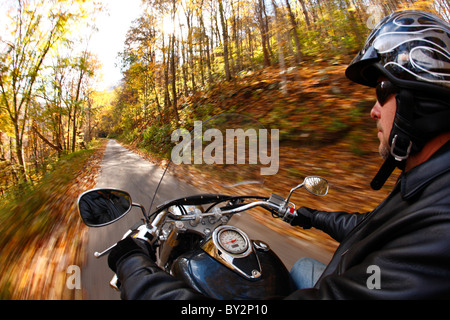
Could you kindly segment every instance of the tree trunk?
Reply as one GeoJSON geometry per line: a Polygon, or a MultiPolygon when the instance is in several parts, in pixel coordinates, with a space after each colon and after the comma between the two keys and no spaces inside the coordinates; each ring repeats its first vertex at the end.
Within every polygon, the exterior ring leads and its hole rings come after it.
{"type": "Polygon", "coordinates": [[[28,180],[26,164],[24,156],[23,147],[23,141],[22,136],[20,132],[18,124],[14,126],[15,132],[15,151],[19,167],[19,182],[28,182],[28,180]]]}
{"type": "Polygon", "coordinates": [[[171,38],[172,38],[171,51],[171,65],[172,85],[172,94],[173,96],[172,101],[172,105],[174,112],[175,120],[178,127],[179,119],[177,107],[177,97],[176,80],[176,76],[175,55],[175,48],[174,50],[175,44],[175,35],[173,34],[171,38]]]}
{"type": "Polygon", "coordinates": [[[60,153],[62,152],[62,148],[61,150],[60,146],[55,145],[52,143],[44,136],[39,132],[35,126],[33,126],[32,129],[37,135],[40,139],[44,141],[44,142],[52,148],[60,153]]]}
{"type": "MultiPolygon", "coordinates": [[[[278,48],[279,63],[281,78],[281,88],[283,95],[287,96],[288,94],[287,84],[286,71],[284,54],[283,49],[280,32],[279,31],[277,27],[276,33],[276,37],[278,48]]],[[[274,0],[272,0],[272,3],[274,7],[275,12],[275,16],[276,22],[279,27],[280,23],[280,19],[277,6],[274,0]]]]}
{"type": "Polygon", "coordinates": [[[302,9],[305,19],[306,24],[309,29],[311,25],[309,18],[306,7],[305,2],[304,0],[298,0],[302,8],[302,9]]]}
{"type": "Polygon", "coordinates": [[[263,53],[263,63],[264,67],[267,67],[271,65],[269,52],[267,44],[268,44],[268,35],[265,20],[263,16],[264,7],[263,1],[265,0],[259,0],[255,7],[256,12],[257,16],[258,26],[260,31],[261,37],[261,41],[263,53]]]}
{"type": "Polygon", "coordinates": [[[295,17],[292,11],[291,7],[289,3],[289,0],[285,0],[286,6],[287,7],[291,25],[291,29],[294,39],[296,47],[296,62],[299,63],[302,61],[302,54],[300,42],[297,31],[297,23],[295,19],[295,17]]]}
{"type": "Polygon", "coordinates": [[[229,56],[228,49],[228,35],[226,22],[224,17],[223,6],[222,0],[219,0],[219,11],[222,28],[223,35],[224,59],[225,76],[227,81],[231,80],[230,68],[229,63],[229,59],[228,54],[229,56]]]}

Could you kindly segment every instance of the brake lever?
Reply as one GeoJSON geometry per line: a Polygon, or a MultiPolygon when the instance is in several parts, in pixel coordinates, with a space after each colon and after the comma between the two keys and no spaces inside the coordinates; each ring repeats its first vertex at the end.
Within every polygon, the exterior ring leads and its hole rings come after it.
{"type": "Polygon", "coordinates": [[[109,253],[117,244],[118,243],[114,244],[108,248],[101,252],[94,252],[94,256],[97,258],[99,258],[109,253]]]}
{"type": "MultiPolygon", "coordinates": [[[[145,224],[145,222],[139,221],[134,225],[126,232],[122,238],[123,239],[124,239],[137,230],[140,230],[143,226],[148,230],[145,224]]],[[[117,244],[118,243],[114,244],[108,248],[101,252],[94,252],[94,256],[97,258],[99,258],[109,253],[117,244]]],[[[139,236],[139,239],[146,240],[145,235],[146,233],[144,232],[143,234],[139,236]]]]}

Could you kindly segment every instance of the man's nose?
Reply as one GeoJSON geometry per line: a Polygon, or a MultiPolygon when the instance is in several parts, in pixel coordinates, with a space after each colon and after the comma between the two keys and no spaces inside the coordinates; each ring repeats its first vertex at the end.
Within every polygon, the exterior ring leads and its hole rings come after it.
{"type": "Polygon", "coordinates": [[[380,105],[378,101],[377,101],[375,105],[372,108],[370,114],[371,118],[375,120],[379,120],[381,116],[380,105]]]}

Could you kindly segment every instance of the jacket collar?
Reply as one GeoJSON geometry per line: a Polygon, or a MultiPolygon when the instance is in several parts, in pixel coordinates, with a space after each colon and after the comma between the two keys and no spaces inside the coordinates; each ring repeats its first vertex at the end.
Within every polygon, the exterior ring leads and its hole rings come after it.
{"type": "Polygon", "coordinates": [[[450,170],[450,142],[448,142],[427,161],[407,172],[401,175],[401,190],[402,198],[407,200],[411,198],[424,188],[429,183],[435,178],[450,170]]]}

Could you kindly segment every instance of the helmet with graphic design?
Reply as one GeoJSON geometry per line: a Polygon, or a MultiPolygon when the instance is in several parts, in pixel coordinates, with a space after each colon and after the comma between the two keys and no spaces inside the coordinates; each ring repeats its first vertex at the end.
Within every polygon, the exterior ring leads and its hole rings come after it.
{"type": "Polygon", "coordinates": [[[406,160],[409,155],[420,151],[425,144],[432,138],[444,132],[449,132],[450,106],[450,27],[448,23],[435,15],[423,11],[407,10],[388,15],[378,24],[370,34],[363,48],[352,61],[346,71],[346,76],[354,82],[371,87],[376,87],[381,79],[387,79],[391,84],[396,95],[397,109],[389,141],[391,148],[391,156],[386,161],[384,166],[389,168],[384,173],[382,178],[374,189],[380,188],[395,167],[403,168],[406,160]]]}
{"type": "Polygon", "coordinates": [[[414,90],[429,91],[447,94],[450,89],[450,25],[435,15],[426,12],[409,10],[394,13],[384,18],[375,28],[369,36],[364,47],[347,68],[346,74],[349,79],[357,83],[373,87],[377,85],[379,76],[384,76],[397,86],[414,90]]]}

